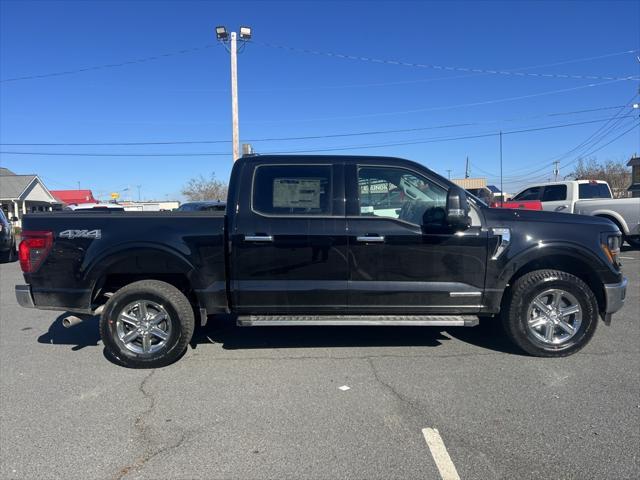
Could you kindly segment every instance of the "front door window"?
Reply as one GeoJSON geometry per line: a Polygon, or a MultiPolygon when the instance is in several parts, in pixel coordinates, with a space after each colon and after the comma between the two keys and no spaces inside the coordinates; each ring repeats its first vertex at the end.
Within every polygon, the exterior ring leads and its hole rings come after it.
{"type": "Polygon", "coordinates": [[[445,221],[446,190],[433,182],[408,170],[398,168],[376,167],[362,167],[358,170],[359,208],[359,215],[392,218],[397,219],[418,225],[443,225],[445,221]]]}

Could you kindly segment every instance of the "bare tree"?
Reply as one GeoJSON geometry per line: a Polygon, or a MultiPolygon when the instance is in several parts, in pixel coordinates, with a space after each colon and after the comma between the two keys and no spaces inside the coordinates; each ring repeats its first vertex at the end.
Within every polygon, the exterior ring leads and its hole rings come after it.
{"type": "Polygon", "coordinates": [[[605,180],[610,186],[615,198],[622,198],[627,196],[627,189],[631,182],[631,173],[625,163],[620,161],[608,160],[600,163],[594,157],[587,160],[579,159],[575,169],[568,176],[576,180],[605,180]]]}
{"type": "Polygon", "coordinates": [[[182,194],[190,201],[217,200],[225,200],[227,195],[228,188],[228,184],[215,178],[215,173],[211,173],[209,178],[204,177],[202,174],[189,180],[182,190],[182,194]]]}

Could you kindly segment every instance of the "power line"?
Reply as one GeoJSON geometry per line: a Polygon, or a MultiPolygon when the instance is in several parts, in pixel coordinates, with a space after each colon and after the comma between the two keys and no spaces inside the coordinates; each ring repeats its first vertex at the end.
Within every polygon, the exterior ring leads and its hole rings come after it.
{"type": "Polygon", "coordinates": [[[136,64],[145,63],[151,61],[159,60],[168,57],[186,54],[214,47],[217,46],[214,44],[209,44],[201,46],[183,49],[181,50],[159,54],[153,56],[145,57],[127,61],[92,66],[69,70],[38,74],[21,76],[10,78],[0,79],[0,83],[15,82],[20,81],[67,75],[109,68],[121,67],[136,64]]]}
{"type": "Polygon", "coordinates": [[[596,149],[582,155],[576,158],[570,162],[562,166],[566,167],[576,162],[581,158],[585,156],[594,154],[601,150],[612,143],[626,135],[632,131],[640,125],[640,123],[635,123],[632,127],[625,131],[608,142],[602,145],[596,149]]]}
{"type": "MultiPolygon", "coordinates": [[[[381,148],[386,147],[415,145],[453,141],[494,137],[499,135],[499,132],[489,132],[487,133],[454,137],[439,137],[415,141],[407,141],[391,143],[375,144],[367,144],[333,147],[314,149],[307,149],[283,151],[277,151],[265,152],[265,154],[279,154],[302,153],[327,152],[358,149],[373,148],[381,148]]],[[[577,122],[569,124],[550,126],[508,131],[503,131],[502,134],[506,135],[538,131],[575,126],[605,121],[604,119],[582,122],[577,122]]]]}
{"type": "Polygon", "coordinates": [[[368,114],[350,115],[325,117],[302,119],[282,120],[249,121],[245,123],[275,124],[311,122],[320,121],[347,120],[365,118],[370,118],[417,113],[421,113],[435,111],[440,111],[501,103],[527,99],[563,93],[607,85],[622,81],[620,80],[614,80],[598,83],[594,83],[573,87],[511,97],[459,104],[398,111],[373,113],[368,114]]]}
{"type": "MultiPolygon", "coordinates": [[[[567,163],[560,167],[567,167],[575,163],[582,158],[584,158],[584,156],[591,155],[601,150],[607,146],[628,134],[639,126],[640,126],[640,123],[635,123],[632,127],[626,130],[612,139],[608,142],[595,149],[592,150],[587,153],[578,156],[568,163],[567,163]]],[[[534,178],[525,179],[522,178],[509,181],[504,183],[510,184],[514,184],[529,183],[537,181],[536,178],[546,178],[549,174],[545,174],[534,178]]]]}
{"type": "Polygon", "coordinates": [[[109,157],[179,157],[202,156],[228,156],[232,154],[219,152],[195,153],[173,153],[169,154],[163,153],[95,153],[57,152],[28,152],[6,151],[0,151],[0,154],[25,155],[38,156],[74,156],[109,157]]]}
{"type": "MultiPolygon", "coordinates": [[[[109,68],[114,68],[154,61],[173,56],[177,56],[215,47],[215,44],[208,44],[200,46],[187,48],[175,51],[163,53],[131,60],[83,67],[75,69],[20,76],[2,79],[0,79],[0,83],[4,83],[68,75],[109,68]]],[[[580,58],[540,65],[519,68],[514,70],[513,73],[520,75],[516,70],[524,70],[538,68],[543,68],[567,64],[594,60],[623,55],[636,53],[638,50],[624,50],[626,51],[616,52],[596,56],[580,58]]],[[[313,53],[319,55],[326,55],[338,57],[343,57],[340,55],[313,51],[309,50],[299,49],[304,53],[313,53]]],[[[283,49],[290,49],[297,50],[292,47],[279,46],[257,42],[265,46],[283,49]]],[[[490,70],[479,72],[467,69],[462,69],[462,71],[471,71],[475,73],[505,73],[490,70]]],[[[348,88],[352,85],[334,86],[322,86],[316,88],[348,88]]],[[[369,84],[353,85],[353,87],[373,86],[386,85],[385,84],[369,84]]],[[[432,68],[450,70],[450,67],[444,67],[433,65],[432,68]]],[[[411,83],[425,81],[431,81],[437,79],[423,79],[425,80],[407,81],[411,83]]],[[[387,85],[399,84],[405,82],[391,82],[387,85]]],[[[353,57],[361,60],[368,57],[353,57]]],[[[379,61],[377,63],[391,63],[393,62],[379,61]]],[[[600,77],[592,76],[594,77],[589,79],[599,79],[600,77]]],[[[459,77],[446,77],[449,79],[459,77]]],[[[375,59],[369,59],[372,61],[378,61],[375,59]]],[[[535,76],[544,76],[540,74],[535,76]]]]}
{"type": "MultiPolygon", "coordinates": [[[[402,80],[387,82],[374,82],[354,84],[329,85],[297,86],[274,88],[242,89],[246,92],[263,92],[286,91],[304,91],[328,89],[337,89],[360,88],[378,87],[404,85],[423,83],[427,83],[437,81],[469,78],[487,75],[483,73],[475,73],[473,74],[468,74],[440,77],[433,77],[421,79],[407,80],[402,80]]],[[[523,67],[512,69],[512,71],[526,70],[551,67],[561,65],[593,60],[634,53],[637,51],[629,50],[627,51],[569,60],[523,67]]]]}
{"type": "MultiPolygon", "coordinates": [[[[316,149],[294,150],[274,152],[265,152],[265,154],[280,154],[314,152],[322,152],[370,148],[411,145],[452,141],[467,139],[485,138],[499,135],[499,132],[490,132],[481,134],[452,137],[437,137],[423,140],[366,145],[354,145],[328,148],[316,149]]],[[[186,153],[99,153],[77,152],[30,152],[8,151],[0,151],[1,154],[44,156],[85,156],[108,157],[163,157],[216,156],[226,156],[229,154],[220,152],[186,153]]],[[[517,134],[583,125],[596,123],[604,121],[608,121],[611,117],[586,121],[544,126],[502,132],[503,135],[517,134]]],[[[628,118],[635,117],[635,115],[629,115],[622,118],[628,118]]]]}
{"type": "MultiPolygon", "coordinates": [[[[585,156],[595,153],[628,133],[638,126],[638,123],[634,121],[632,127],[614,138],[610,141],[594,149],[587,153],[583,153],[577,156],[570,162],[560,166],[560,168],[566,167],[574,163],[585,156]]],[[[527,172],[528,173],[505,177],[509,179],[509,183],[521,183],[525,181],[530,181],[530,176],[549,168],[559,160],[557,160],[543,166],[527,172]]],[[[611,133],[613,133],[614,128],[610,129],[599,139],[588,148],[592,148],[611,133]]],[[[490,172],[483,170],[477,166],[473,166],[478,170],[490,176],[488,177],[496,180],[499,176],[490,172]]],[[[627,116],[621,118],[629,118],[634,116],[627,116]]]]}
{"type": "MultiPolygon", "coordinates": [[[[514,117],[506,119],[452,124],[447,124],[412,128],[402,129],[381,130],[354,132],[339,134],[332,134],[286,137],[273,137],[246,139],[245,142],[258,142],[289,141],[334,138],[414,132],[437,129],[454,128],[468,126],[542,118],[585,113],[615,109],[622,107],[618,105],[616,106],[602,107],[587,109],[564,112],[556,112],[531,116],[518,117],[514,117]]],[[[151,141],[147,142],[139,141],[134,142],[58,143],[0,143],[1,146],[134,146],[157,145],[174,145],[207,144],[230,143],[232,140],[177,140],[173,141],[151,141]]]]}
{"type": "MultiPolygon", "coordinates": [[[[618,112],[583,141],[575,147],[561,155],[553,157],[550,160],[544,167],[532,170],[530,168],[518,169],[511,172],[526,171],[526,173],[518,174],[510,178],[526,177],[543,169],[565,158],[573,153],[585,148],[588,149],[596,145],[612,132],[625,118],[629,118],[629,116],[621,116],[625,109],[629,108],[635,99],[639,94],[636,93],[627,101],[625,105],[621,106],[618,112]]],[[[476,167],[485,173],[496,177],[496,175],[476,167]]]]}
{"type": "MultiPolygon", "coordinates": [[[[586,80],[636,80],[639,78],[632,75],[623,77],[592,75],[556,74],[549,74],[508,70],[500,70],[476,68],[439,65],[407,62],[398,60],[392,60],[323,51],[280,45],[267,42],[253,42],[266,47],[307,54],[367,62],[438,70],[445,71],[458,71],[462,72],[512,76],[519,76],[545,78],[579,79],[586,80]]],[[[618,53],[621,54],[631,54],[636,52],[636,49],[618,53]]]]}

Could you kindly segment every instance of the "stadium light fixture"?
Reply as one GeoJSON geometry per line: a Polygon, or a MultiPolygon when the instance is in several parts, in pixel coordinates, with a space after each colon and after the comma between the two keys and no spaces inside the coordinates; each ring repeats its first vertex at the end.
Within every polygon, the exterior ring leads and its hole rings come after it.
{"type": "Polygon", "coordinates": [[[217,40],[221,41],[225,41],[229,38],[227,37],[229,36],[225,26],[218,26],[215,28],[216,36],[217,40]]]}
{"type": "Polygon", "coordinates": [[[240,38],[245,41],[246,41],[250,40],[252,35],[252,31],[251,27],[244,26],[240,26],[240,38]]]}

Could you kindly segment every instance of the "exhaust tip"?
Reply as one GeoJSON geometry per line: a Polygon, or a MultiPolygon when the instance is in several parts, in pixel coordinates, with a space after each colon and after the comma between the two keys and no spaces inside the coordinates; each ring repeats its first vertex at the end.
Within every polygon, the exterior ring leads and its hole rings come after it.
{"type": "Polygon", "coordinates": [[[77,325],[83,321],[84,320],[76,316],[71,315],[62,319],[62,324],[64,328],[70,328],[76,325],[77,325]]]}

